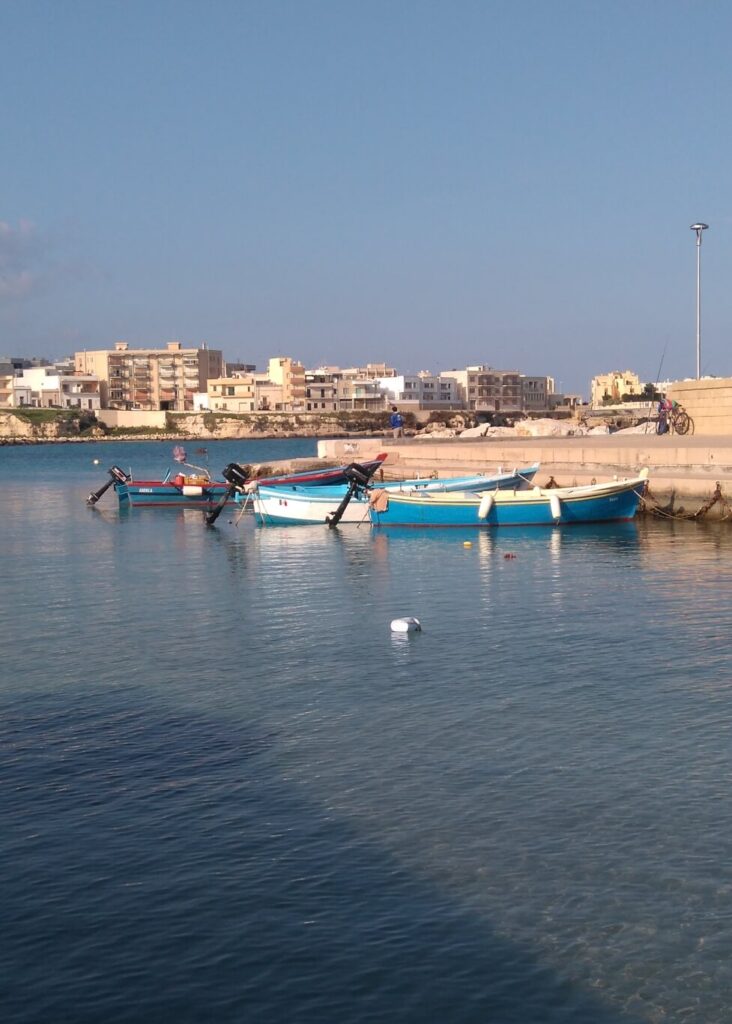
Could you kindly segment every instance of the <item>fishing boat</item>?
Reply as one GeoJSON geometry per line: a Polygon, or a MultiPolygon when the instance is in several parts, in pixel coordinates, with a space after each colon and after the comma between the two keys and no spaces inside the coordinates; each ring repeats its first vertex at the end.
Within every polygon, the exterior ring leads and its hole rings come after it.
{"type": "MultiPolygon", "coordinates": [[[[185,462],[185,450],[176,447],[173,453],[174,461],[181,463],[182,470],[174,474],[171,469],[162,480],[137,480],[116,465],[108,470],[110,478],[99,490],[88,495],[87,504],[94,505],[110,487],[114,487],[120,507],[175,508],[197,508],[207,511],[213,510],[221,503],[235,503],[235,493],[226,474],[234,468],[242,485],[306,485],[312,487],[335,485],[345,482],[346,465],[259,478],[255,476],[251,466],[241,466],[235,463],[226,467],[223,480],[213,480],[206,469],[185,462]]],[[[379,469],[387,456],[387,452],[364,464],[371,474],[379,469]]]]}
{"type": "Polygon", "coordinates": [[[414,493],[392,492],[381,489],[370,492],[369,516],[372,524],[379,527],[490,527],[540,525],[551,526],[633,519],[647,486],[648,470],[644,469],[637,478],[583,486],[550,489],[535,487],[527,491],[497,490],[479,494],[463,492],[442,492],[414,493]]]}
{"type": "MultiPolygon", "coordinates": [[[[292,484],[271,486],[257,482],[246,495],[238,495],[238,500],[251,507],[259,525],[299,525],[329,523],[346,496],[350,485],[329,486],[316,488],[292,484]]],[[[508,473],[498,473],[492,476],[484,474],[438,479],[413,479],[384,483],[379,487],[388,493],[424,494],[514,489],[529,487],[539,468],[539,463],[508,473]]],[[[362,523],[369,521],[369,489],[357,488],[339,518],[341,523],[362,523]]]]}

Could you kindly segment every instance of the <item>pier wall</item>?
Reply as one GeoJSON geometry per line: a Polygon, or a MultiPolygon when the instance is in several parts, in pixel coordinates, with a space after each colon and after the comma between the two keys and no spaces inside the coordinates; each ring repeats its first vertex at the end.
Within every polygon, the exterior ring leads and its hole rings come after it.
{"type": "Polygon", "coordinates": [[[669,392],[669,396],[681,404],[694,421],[694,436],[715,436],[732,435],[732,378],[702,378],[698,380],[688,380],[675,382],[669,392]]]}

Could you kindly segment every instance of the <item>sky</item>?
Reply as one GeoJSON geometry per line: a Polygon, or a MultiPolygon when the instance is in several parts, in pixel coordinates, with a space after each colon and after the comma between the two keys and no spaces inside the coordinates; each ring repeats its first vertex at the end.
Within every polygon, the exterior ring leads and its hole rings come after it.
{"type": "Polygon", "coordinates": [[[593,374],[631,368],[644,380],[685,378],[696,374],[696,250],[692,222],[708,222],[702,245],[702,373],[732,377],[732,135],[730,131],[732,4],[711,0],[176,0],[0,0],[0,354],[56,357],[125,340],[133,346],[159,346],[171,340],[223,349],[225,358],[264,365],[271,355],[291,355],[310,367],[385,361],[407,374],[480,364],[555,377],[558,390],[586,394],[593,374]]]}

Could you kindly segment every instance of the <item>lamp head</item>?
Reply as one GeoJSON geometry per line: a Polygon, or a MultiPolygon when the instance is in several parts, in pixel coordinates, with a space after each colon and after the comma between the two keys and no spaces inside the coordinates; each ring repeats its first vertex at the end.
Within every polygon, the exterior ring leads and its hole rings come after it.
{"type": "Polygon", "coordinates": [[[699,232],[708,229],[709,225],[704,223],[695,223],[690,226],[690,229],[699,232]]]}

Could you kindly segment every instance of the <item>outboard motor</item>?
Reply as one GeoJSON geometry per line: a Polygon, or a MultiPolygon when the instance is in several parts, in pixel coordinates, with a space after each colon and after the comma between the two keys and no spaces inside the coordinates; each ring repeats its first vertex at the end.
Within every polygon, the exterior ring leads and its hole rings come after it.
{"type": "Polygon", "coordinates": [[[108,471],[110,478],[100,489],[90,494],[87,499],[87,504],[91,506],[95,505],[102,496],[110,487],[127,483],[132,478],[126,472],[114,464],[108,471]]]}
{"type": "Polygon", "coordinates": [[[234,488],[243,490],[245,485],[248,483],[251,477],[251,466],[245,466],[243,467],[235,463],[230,463],[225,468],[222,473],[225,480],[234,488]]]}
{"type": "Polygon", "coordinates": [[[251,479],[251,466],[241,466],[235,463],[229,463],[222,472],[222,475],[229,485],[215,507],[205,515],[206,525],[213,525],[220,515],[226,505],[236,491],[244,492],[245,486],[251,479]]]}
{"type": "Polygon", "coordinates": [[[336,527],[353,497],[367,488],[373,471],[370,471],[360,464],[351,462],[343,471],[349,486],[347,491],[339,506],[333,514],[327,521],[330,528],[336,527]]]}
{"type": "Polygon", "coordinates": [[[344,474],[349,484],[355,483],[362,487],[366,487],[368,484],[373,472],[368,470],[363,466],[354,462],[345,467],[344,474]]]}

